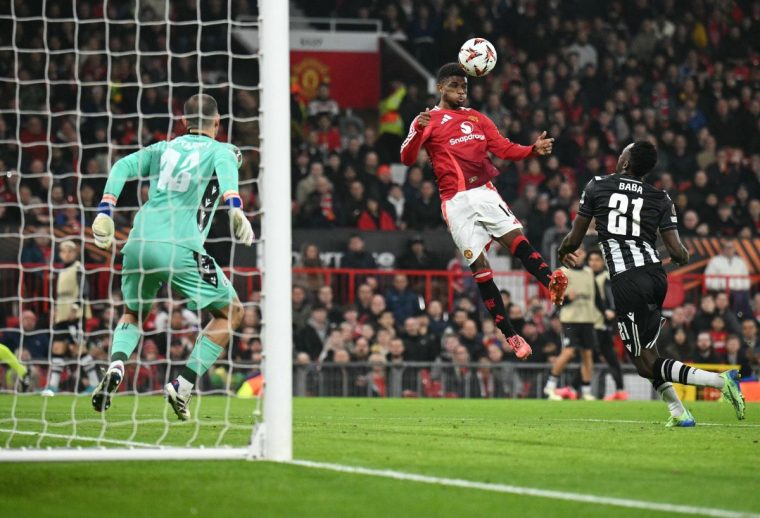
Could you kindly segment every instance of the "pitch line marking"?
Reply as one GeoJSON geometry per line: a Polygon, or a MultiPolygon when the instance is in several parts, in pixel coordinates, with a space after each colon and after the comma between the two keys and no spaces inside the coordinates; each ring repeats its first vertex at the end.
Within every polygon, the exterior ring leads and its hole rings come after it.
{"type": "MultiPolygon", "coordinates": [[[[659,424],[655,421],[639,420],[608,419],[594,418],[580,419],[582,418],[569,418],[567,419],[555,419],[558,421],[581,422],[606,423],[633,424],[659,424]]],[[[719,423],[706,423],[697,421],[697,427],[707,426],[729,428],[760,428],[760,424],[745,423],[743,424],[739,423],[735,424],[719,423]]]]}
{"type": "Polygon", "coordinates": [[[18,430],[0,428],[0,433],[6,433],[12,435],[35,436],[41,436],[56,439],[62,439],[74,441],[105,443],[123,446],[149,448],[154,449],[163,447],[161,445],[123,440],[102,438],[82,436],[75,436],[55,433],[18,430]]]}
{"type": "Polygon", "coordinates": [[[387,478],[421,483],[480,490],[525,496],[529,496],[585,503],[664,512],[706,516],[722,518],[760,518],[760,514],[722,509],[647,501],[544,489],[440,477],[382,469],[375,469],[345,465],[304,460],[293,460],[284,463],[305,467],[354,474],[387,478]]]}

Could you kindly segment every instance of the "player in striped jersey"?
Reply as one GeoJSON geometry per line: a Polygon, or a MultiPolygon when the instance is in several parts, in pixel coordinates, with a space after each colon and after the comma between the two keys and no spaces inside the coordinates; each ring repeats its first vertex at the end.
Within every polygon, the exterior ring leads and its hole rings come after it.
{"type": "Polygon", "coordinates": [[[667,194],[642,181],[657,163],[657,150],[648,141],[638,141],[626,147],[620,156],[615,173],[605,177],[596,177],[587,184],[582,194],[580,208],[570,233],[565,237],[558,251],[559,259],[565,266],[574,266],[576,258],[573,252],[578,249],[589,227],[591,219],[595,218],[599,241],[610,273],[620,335],[640,375],[651,380],[656,390],[668,404],[671,414],[668,426],[695,426],[694,418],[681,402],[672,387],[671,381],[688,385],[709,386],[721,389],[725,399],[732,403],[738,419],[744,419],[745,405],[738,383],[739,373],[733,369],[719,374],[690,367],[678,361],[660,358],[655,346],[664,320],[660,314],[667,289],[667,278],[656,248],[657,233],[659,232],[673,262],[682,265],[688,263],[689,255],[678,235],[675,207],[667,194]]]}

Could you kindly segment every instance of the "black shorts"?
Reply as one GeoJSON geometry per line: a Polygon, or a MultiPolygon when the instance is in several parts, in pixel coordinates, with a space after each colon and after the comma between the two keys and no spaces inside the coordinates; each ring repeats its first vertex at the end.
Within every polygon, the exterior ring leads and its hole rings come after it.
{"type": "Polygon", "coordinates": [[[562,343],[563,347],[567,347],[585,350],[591,350],[595,348],[596,342],[596,336],[593,324],[562,323],[562,343]]]}
{"type": "Polygon", "coordinates": [[[82,326],[80,320],[71,320],[69,321],[64,321],[54,324],[53,331],[53,340],[56,341],[70,343],[80,343],[82,340],[82,326]]]}
{"type": "Polygon", "coordinates": [[[662,316],[662,305],[667,292],[667,275],[660,264],[653,264],[631,270],[612,277],[611,282],[612,293],[615,301],[619,332],[627,349],[632,356],[638,357],[643,349],[655,347],[664,320],[662,316]]]}
{"type": "Polygon", "coordinates": [[[614,347],[613,336],[611,330],[607,328],[601,329],[595,328],[596,341],[597,345],[600,350],[614,347]]]}

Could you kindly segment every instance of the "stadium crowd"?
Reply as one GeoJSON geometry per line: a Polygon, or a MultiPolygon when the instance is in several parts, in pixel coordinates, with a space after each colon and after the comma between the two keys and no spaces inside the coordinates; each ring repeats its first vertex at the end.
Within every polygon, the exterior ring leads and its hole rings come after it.
{"type": "MultiPolygon", "coordinates": [[[[546,254],[562,238],[577,210],[579,191],[591,177],[610,172],[621,149],[634,139],[649,139],[659,147],[659,163],[651,181],[669,192],[679,212],[682,236],[756,237],[760,228],[760,1],[657,0],[613,1],[375,1],[349,2],[321,0],[296,2],[308,14],[382,19],[383,28],[430,70],[455,59],[460,43],[472,36],[483,36],[495,43],[500,60],[489,77],[470,81],[469,104],[493,119],[504,135],[517,142],[528,143],[543,129],[556,139],[553,156],[516,163],[493,160],[502,173],[494,184],[525,225],[527,237],[546,254]]],[[[223,111],[237,118],[219,137],[244,147],[246,158],[240,177],[245,206],[256,206],[258,123],[257,92],[211,85],[225,80],[229,56],[183,54],[168,60],[161,52],[192,53],[198,40],[203,52],[228,51],[226,27],[212,22],[227,19],[227,2],[201,2],[202,31],[195,24],[194,0],[171,3],[171,20],[190,23],[173,27],[169,36],[164,25],[136,25],[132,2],[111,1],[105,14],[99,1],[76,2],[79,27],[54,19],[72,17],[71,4],[48,3],[47,34],[41,21],[19,22],[15,42],[7,41],[13,31],[0,33],[3,48],[27,49],[29,59],[15,60],[12,51],[0,50],[0,77],[27,80],[17,95],[15,81],[0,81],[0,171],[19,170],[20,175],[0,176],[0,223],[23,236],[23,263],[46,263],[57,258],[51,232],[76,235],[92,222],[110,163],[137,148],[182,132],[179,119],[183,100],[197,90],[197,69],[223,111]],[[48,64],[39,49],[60,51],[48,64]],[[104,14],[115,23],[97,22],[104,14]]],[[[436,101],[418,85],[389,80],[377,113],[356,113],[332,100],[329,83],[321,86],[315,99],[304,99],[297,87],[290,92],[293,118],[292,197],[294,224],[298,228],[423,231],[443,226],[433,172],[423,152],[399,184],[394,183],[390,165],[398,161],[398,148],[414,116],[436,101]]],[[[438,300],[424,306],[404,275],[398,275],[389,289],[381,288],[369,277],[357,289],[355,306],[333,300],[332,288],[308,278],[297,278],[293,298],[296,363],[364,361],[383,366],[402,360],[454,364],[511,362],[512,356],[496,339],[492,322],[483,318],[466,289],[451,312],[438,300]]],[[[759,351],[757,329],[760,301],[746,285],[708,286],[711,294],[674,310],[661,343],[675,358],[739,362],[748,374],[759,351]]],[[[200,323],[167,304],[154,310],[153,319],[170,323],[155,327],[140,351],[144,358],[184,358],[200,323]]],[[[551,361],[559,346],[558,321],[534,300],[526,305],[509,304],[510,317],[534,347],[536,361],[551,361]]],[[[26,353],[47,359],[44,336],[48,326],[44,315],[15,314],[23,331],[4,333],[3,340],[14,343],[35,337],[40,352],[30,345],[26,353]]],[[[242,363],[258,361],[258,310],[250,308],[231,354],[242,363]]],[[[116,223],[128,228],[135,208],[147,192],[125,189],[116,223]]],[[[439,258],[411,253],[407,265],[416,268],[445,268],[439,258]]],[[[372,255],[348,242],[358,268],[377,268],[372,255]]],[[[116,320],[103,308],[94,315],[90,331],[108,329],[116,320]]],[[[319,248],[313,247],[302,259],[303,266],[322,267],[319,248]]],[[[161,19],[148,1],[137,17],[141,22],[161,19]]],[[[233,2],[235,15],[255,13],[255,2],[233,2]]],[[[108,350],[107,337],[96,333],[92,349],[108,350]]],[[[34,7],[20,3],[18,16],[34,16],[34,7]]],[[[736,260],[729,249],[715,271],[736,260]]],[[[241,74],[234,82],[254,85],[256,80],[241,74]]],[[[373,376],[361,375],[354,381],[365,388],[373,376]]],[[[224,220],[212,232],[228,234],[224,220]]],[[[498,393],[480,384],[480,395],[498,393]]],[[[7,317],[16,311],[3,305],[7,317]]],[[[510,385],[502,393],[516,394],[510,385]]]]}

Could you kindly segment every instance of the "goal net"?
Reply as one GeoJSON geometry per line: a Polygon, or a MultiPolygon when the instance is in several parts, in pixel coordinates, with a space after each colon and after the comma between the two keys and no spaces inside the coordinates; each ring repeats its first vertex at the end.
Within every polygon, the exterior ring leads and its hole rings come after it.
{"type": "Polygon", "coordinates": [[[0,216],[0,460],[50,460],[242,458],[291,458],[290,232],[288,22],[287,2],[256,0],[43,0],[39,2],[0,2],[0,216]],[[143,333],[108,412],[93,410],[90,394],[107,368],[115,327],[125,307],[121,291],[122,248],[137,210],[146,202],[150,179],[127,182],[113,215],[116,226],[115,246],[108,252],[95,247],[90,228],[111,166],[118,159],[155,142],[181,136],[186,130],[181,120],[184,101],[196,93],[211,94],[218,103],[222,126],[216,139],[236,145],[244,155],[238,183],[244,209],[257,234],[253,247],[233,242],[226,213],[220,202],[205,247],[226,273],[245,309],[242,323],[215,364],[198,380],[190,404],[191,420],[180,422],[163,397],[163,387],[184,368],[197,337],[211,317],[207,311],[190,310],[186,300],[165,286],[160,289],[151,313],[141,322],[143,333]],[[251,53],[237,43],[237,32],[255,29],[260,33],[260,52],[251,53]]]}

